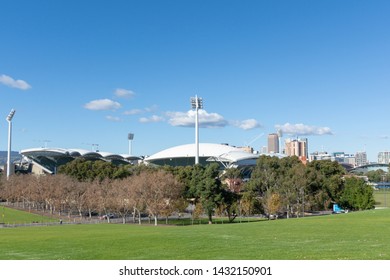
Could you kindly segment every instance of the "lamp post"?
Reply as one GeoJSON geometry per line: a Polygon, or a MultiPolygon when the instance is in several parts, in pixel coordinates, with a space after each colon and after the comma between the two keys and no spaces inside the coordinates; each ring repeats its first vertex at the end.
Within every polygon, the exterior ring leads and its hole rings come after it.
{"type": "Polygon", "coordinates": [[[8,180],[10,175],[11,169],[10,170],[11,161],[11,143],[12,125],[12,119],[15,113],[15,111],[13,108],[9,114],[6,119],[8,123],[8,146],[7,163],[7,178],[8,180]]]}
{"type": "Polygon", "coordinates": [[[199,97],[196,95],[195,97],[191,97],[191,101],[192,109],[195,109],[196,113],[195,122],[195,141],[196,149],[195,164],[199,164],[199,124],[198,113],[199,109],[203,109],[203,99],[199,97]]]}
{"type": "Polygon", "coordinates": [[[134,138],[134,134],[132,133],[128,133],[129,147],[129,155],[133,154],[132,153],[132,141],[134,138]]]}

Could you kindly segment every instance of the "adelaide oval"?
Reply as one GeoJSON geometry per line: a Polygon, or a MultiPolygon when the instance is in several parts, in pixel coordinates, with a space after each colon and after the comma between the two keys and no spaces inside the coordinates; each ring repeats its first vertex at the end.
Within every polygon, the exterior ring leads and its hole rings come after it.
{"type": "MultiPolygon", "coordinates": [[[[216,162],[225,168],[234,167],[239,167],[252,166],[256,165],[256,161],[260,155],[260,154],[248,151],[248,147],[237,147],[226,144],[200,143],[199,146],[199,163],[203,165],[207,164],[211,162],[216,162]]],[[[195,162],[196,148],[196,144],[187,144],[173,147],[166,149],[144,159],[145,164],[180,166],[193,165],[195,162]]],[[[284,157],[284,155],[278,154],[269,154],[275,156],[284,157]]]]}
{"type": "Polygon", "coordinates": [[[131,164],[140,159],[139,157],[122,154],[116,154],[105,152],[92,151],[80,149],[45,148],[33,148],[20,151],[20,154],[24,157],[24,162],[21,164],[26,172],[38,174],[55,174],[60,166],[65,164],[78,158],[83,158],[89,160],[100,160],[110,162],[114,164],[131,164]]]}
{"type": "MultiPolygon", "coordinates": [[[[186,144],[165,149],[150,156],[144,158],[125,154],[116,154],[105,152],[91,151],[80,149],[42,148],[25,149],[20,152],[24,159],[24,168],[26,172],[38,174],[55,174],[60,166],[78,158],[84,158],[88,160],[101,160],[111,162],[115,164],[132,164],[143,163],[147,165],[152,165],[161,166],[165,165],[174,166],[182,166],[193,165],[195,162],[196,148],[196,144],[186,144]]],[[[226,144],[199,143],[199,163],[203,165],[213,162],[219,163],[222,169],[231,167],[244,168],[256,165],[256,161],[261,154],[248,151],[248,147],[237,147],[226,144]]],[[[266,154],[272,156],[284,157],[286,155],[278,154],[266,154]]]]}

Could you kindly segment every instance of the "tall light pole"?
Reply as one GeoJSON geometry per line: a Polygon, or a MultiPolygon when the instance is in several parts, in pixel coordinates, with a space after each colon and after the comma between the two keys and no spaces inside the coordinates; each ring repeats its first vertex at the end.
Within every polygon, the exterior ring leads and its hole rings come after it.
{"type": "Polygon", "coordinates": [[[132,133],[128,133],[129,147],[129,155],[132,155],[132,141],[134,138],[134,134],[132,133]]]}
{"type": "Polygon", "coordinates": [[[201,98],[196,95],[195,97],[191,97],[191,101],[192,109],[195,109],[196,113],[195,120],[195,141],[196,149],[195,164],[199,164],[199,120],[198,113],[199,109],[203,109],[203,99],[201,98]]]}
{"type": "Polygon", "coordinates": [[[13,108],[6,119],[8,123],[8,146],[7,163],[7,178],[8,180],[11,172],[10,166],[11,164],[11,143],[12,125],[12,119],[15,113],[15,111],[13,108]]]}

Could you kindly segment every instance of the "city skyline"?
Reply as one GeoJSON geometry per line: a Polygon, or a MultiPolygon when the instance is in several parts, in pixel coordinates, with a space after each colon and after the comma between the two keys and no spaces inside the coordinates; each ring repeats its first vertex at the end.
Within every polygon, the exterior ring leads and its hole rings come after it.
{"type": "Polygon", "coordinates": [[[244,3],[233,1],[116,1],[115,5],[106,1],[82,2],[72,0],[60,3],[44,1],[39,4],[24,0],[2,3],[0,22],[3,27],[0,31],[0,119],[0,150],[7,150],[7,123],[5,119],[12,108],[16,110],[13,122],[13,151],[46,146],[50,147],[91,149],[98,144],[99,150],[117,153],[127,153],[129,149],[128,134],[133,133],[132,152],[136,155],[150,155],[170,147],[194,142],[194,126],[195,112],[191,108],[190,98],[196,95],[203,98],[204,106],[199,112],[200,131],[199,138],[201,143],[228,143],[235,146],[253,146],[257,151],[267,144],[267,135],[282,130],[284,138],[309,138],[309,154],[318,151],[355,153],[359,151],[366,151],[369,161],[377,161],[378,153],[390,150],[390,128],[387,123],[390,98],[390,35],[388,31],[390,4],[385,0],[363,1],[248,1],[244,3]]]}

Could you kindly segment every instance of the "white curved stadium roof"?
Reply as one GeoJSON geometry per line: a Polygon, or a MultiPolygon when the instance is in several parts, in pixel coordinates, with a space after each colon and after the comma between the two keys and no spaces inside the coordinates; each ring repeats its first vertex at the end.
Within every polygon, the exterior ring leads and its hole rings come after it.
{"type": "MultiPolygon", "coordinates": [[[[245,159],[257,159],[258,155],[247,152],[239,148],[225,144],[201,143],[199,145],[199,159],[201,164],[206,164],[211,161],[216,161],[226,165],[245,159]]],[[[169,165],[176,166],[193,165],[195,160],[196,148],[195,144],[187,144],[168,148],[144,159],[145,163],[150,163],[158,165],[169,165]]]]}
{"type": "MultiPolygon", "coordinates": [[[[195,144],[185,144],[187,145],[182,145],[169,148],[159,152],[151,156],[146,158],[147,162],[155,159],[169,158],[188,157],[195,157],[196,151],[195,144]]],[[[199,143],[199,157],[205,157],[216,156],[233,151],[243,151],[238,148],[232,146],[221,144],[203,143],[199,143]]]]}
{"type": "Polygon", "coordinates": [[[73,149],[51,148],[33,148],[20,151],[20,154],[26,157],[30,160],[36,164],[40,165],[45,171],[51,173],[55,173],[57,167],[75,159],[76,158],[84,158],[94,160],[103,160],[113,162],[113,161],[122,163],[127,164],[131,161],[140,159],[139,157],[123,154],[122,155],[105,152],[101,152],[93,151],[82,149],[73,149]]]}
{"type": "MultiPolygon", "coordinates": [[[[217,162],[221,164],[225,167],[239,167],[256,165],[257,158],[262,155],[270,156],[285,157],[283,154],[258,154],[248,152],[240,148],[225,144],[199,143],[199,158],[200,164],[206,164],[210,162],[217,162]]],[[[183,166],[188,165],[193,165],[195,161],[196,147],[194,143],[193,144],[189,144],[172,147],[164,150],[145,158],[144,161],[147,163],[159,165],[183,166]]]]}

